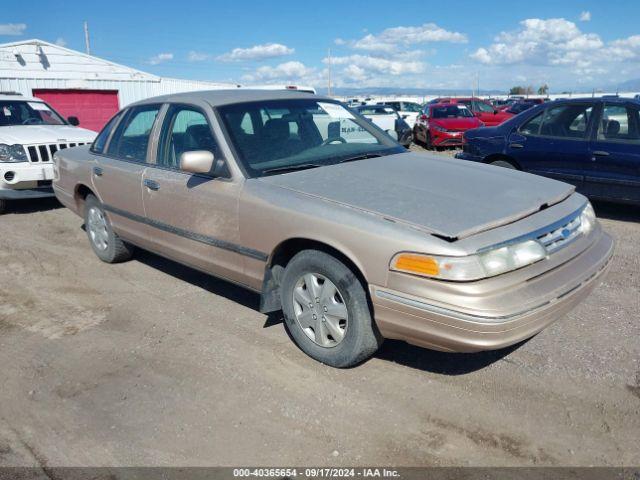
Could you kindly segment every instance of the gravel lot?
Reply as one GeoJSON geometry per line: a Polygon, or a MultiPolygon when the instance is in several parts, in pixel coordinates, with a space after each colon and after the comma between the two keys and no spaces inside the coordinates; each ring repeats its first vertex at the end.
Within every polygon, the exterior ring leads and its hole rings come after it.
{"type": "Polygon", "coordinates": [[[139,252],[133,261],[113,266],[101,263],[92,253],[78,218],[52,200],[24,203],[0,219],[0,418],[0,466],[229,465],[640,465],[640,254],[640,208],[610,205],[595,205],[604,227],[618,239],[611,273],[581,306],[528,342],[506,350],[476,354],[444,354],[416,348],[400,342],[387,341],[377,356],[358,368],[340,371],[318,364],[300,352],[288,338],[279,316],[258,313],[258,296],[148,253],[139,252]]]}

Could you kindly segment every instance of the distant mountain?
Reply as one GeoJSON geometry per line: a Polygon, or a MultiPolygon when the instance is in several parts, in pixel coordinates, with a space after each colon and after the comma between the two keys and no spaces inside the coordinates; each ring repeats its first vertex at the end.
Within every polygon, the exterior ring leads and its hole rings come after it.
{"type": "Polygon", "coordinates": [[[627,92],[640,92],[640,79],[633,79],[621,83],[615,86],[612,86],[608,89],[614,91],[627,92]]]}
{"type": "MultiPolygon", "coordinates": [[[[435,95],[439,96],[458,95],[472,95],[472,89],[441,89],[419,88],[380,87],[358,88],[347,88],[339,87],[332,89],[332,95],[345,96],[361,97],[369,95],[386,96],[399,95],[422,96],[428,96],[435,95]]],[[[505,94],[505,91],[493,90],[481,90],[481,96],[505,94]]],[[[326,86],[315,88],[321,94],[326,94],[327,90],[326,86]]]]}

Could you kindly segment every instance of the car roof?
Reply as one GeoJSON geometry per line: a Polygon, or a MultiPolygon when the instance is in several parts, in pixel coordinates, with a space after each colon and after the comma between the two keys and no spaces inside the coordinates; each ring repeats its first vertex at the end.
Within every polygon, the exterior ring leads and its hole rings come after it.
{"type": "Polygon", "coordinates": [[[558,102],[567,103],[573,103],[596,102],[602,102],[624,104],[630,102],[640,104],[640,101],[634,98],[630,97],[579,97],[581,98],[561,99],[555,100],[548,102],[542,103],[545,105],[558,102]]]}
{"type": "Polygon", "coordinates": [[[209,90],[188,92],[164,95],[150,98],[133,103],[129,106],[135,106],[148,104],[167,103],[176,103],[205,102],[214,107],[231,104],[258,101],[289,99],[307,99],[311,98],[321,100],[334,101],[329,98],[295,90],[239,89],[231,89],[209,90]]]}

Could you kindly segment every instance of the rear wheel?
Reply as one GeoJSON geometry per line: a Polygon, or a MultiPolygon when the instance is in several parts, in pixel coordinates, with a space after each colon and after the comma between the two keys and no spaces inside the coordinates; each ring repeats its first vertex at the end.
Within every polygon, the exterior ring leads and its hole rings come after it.
{"type": "Polygon", "coordinates": [[[133,251],[133,247],[123,242],[113,230],[102,205],[96,197],[92,195],[88,195],[85,200],[85,226],[87,235],[92,248],[97,256],[103,261],[107,263],[117,263],[125,261],[131,258],[133,251]]]}
{"type": "Polygon", "coordinates": [[[0,199],[0,214],[2,214],[6,212],[8,205],[8,201],[4,199],[0,199]]]}
{"type": "Polygon", "coordinates": [[[507,160],[496,160],[489,163],[492,165],[511,169],[516,169],[516,167],[514,164],[507,160]]]}
{"type": "Polygon", "coordinates": [[[383,341],[374,324],[364,287],[359,280],[347,266],[336,258],[326,253],[316,250],[305,250],[295,255],[288,264],[284,273],[281,286],[281,300],[286,324],[296,344],[309,356],[328,365],[341,368],[353,366],[370,357],[383,341]]]}

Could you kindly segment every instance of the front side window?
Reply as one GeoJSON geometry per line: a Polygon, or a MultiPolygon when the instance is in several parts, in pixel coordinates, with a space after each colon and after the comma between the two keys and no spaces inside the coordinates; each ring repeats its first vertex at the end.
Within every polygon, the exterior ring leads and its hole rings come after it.
{"type": "Polygon", "coordinates": [[[105,146],[111,132],[116,124],[118,120],[121,116],[121,112],[113,117],[103,128],[94,141],[91,148],[91,151],[97,153],[103,153],[105,146]]]}
{"type": "Polygon", "coordinates": [[[494,108],[490,105],[480,101],[476,101],[478,111],[485,113],[492,113],[494,112],[494,108]]]}
{"type": "Polygon", "coordinates": [[[603,141],[612,141],[635,144],[640,144],[640,117],[638,108],[629,106],[605,104],[603,111],[602,119],[598,127],[598,140],[603,141]]]}
{"type": "Polygon", "coordinates": [[[180,169],[180,158],[183,153],[189,151],[204,150],[216,153],[216,143],[205,115],[199,110],[192,107],[181,105],[173,105],[167,110],[158,146],[158,165],[175,169],[180,169]]]}
{"type": "Polygon", "coordinates": [[[338,103],[318,101],[313,99],[289,99],[242,103],[219,107],[220,115],[241,163],[249,176],[254,177],[281,173],[299,168],[310,168],[319,167],[362,156],[378,156],[407,151],[364,118],[351,112],[338,103]]]}
{"type": "Polygon", "coordinates": [[[544,115],[544,111],[543,111],[527,121],[524,125],[520,127],[519,132],[526,135],[537,135],[539,134],[542,121],[544,115]]]}
{"type": "Polygon", "coordinates": [[[586,126],[582,130],[579,126],[582,118],[587,123],[593,106],[586,104],[566,104],[552,107],[547,109],[542,121],[540,131],[540,135],[553,137],[582,139],[586,137],[586,126]]]}
{"type": "Polygon", "coordinates": [[[0,126],[40,125],[66,125],[67,123],[61,116],[45,103],[41,101],[0,101],[0,126]]]}
{"type": "Polygon", "coordinates": [[[135,107],[128,111],[125,118],[118,126],[108,146],[108,154],[122,159],[144,163],[146,161],[149,138],[156,118],[161,105],[143,105],[145,106],[135,107]]]}

